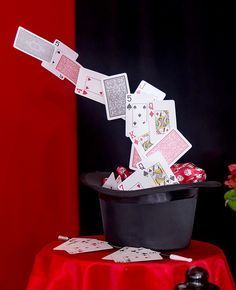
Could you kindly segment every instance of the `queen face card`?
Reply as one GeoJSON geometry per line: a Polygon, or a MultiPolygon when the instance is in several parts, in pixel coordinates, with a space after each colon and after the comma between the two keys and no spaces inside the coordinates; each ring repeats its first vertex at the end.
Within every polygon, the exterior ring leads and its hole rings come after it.
{"type": "Polygon", "coordinates": [[[169,166],[164,158],[160,152],[155,152],[154,154],[138,163],[137,166],[138,170],[140,170],[144,176],[148,176],[147,175],[151,177],[156,186],[162,186],[171,184],[178,183],[178,181],[169,166]]]}
{"type": "Polygon", "coordinates": [[[171,129],[173,128],[177,129],[176,118],[175,104],[174,100],[164,100],[162,101],[156,101],[148,103],[147,110],[148,121],[149,125],[150,135],[150,141],[155,142],[159,139],[171,129]]]}

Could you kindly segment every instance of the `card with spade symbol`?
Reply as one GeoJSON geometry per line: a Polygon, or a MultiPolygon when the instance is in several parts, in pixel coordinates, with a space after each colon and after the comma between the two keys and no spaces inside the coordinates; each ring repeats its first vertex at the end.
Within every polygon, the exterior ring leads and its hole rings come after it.
{"type": "Polygon", "coordinates": [[[143,160],[137,164],[138,170],[142,172],[143,176],[150,176],[152,180],[155,184],[155,186],[162,186],[171,184],[175,184],[179,183],[177,179],[170,168],[170,167],[167,162],[163,156],[160,152],[155,153],[149,157],[143,160]]]}
{"type": "Polygon", "coordinates": [[[103,90],[101,81],[102,79],[107,77],[106,75],[87,69],[83,67],[80,70],[75,89],[75,93],[90,99],[98,102],[102,104],[104,104],[104,90],[103,90]]]}
{"type": "Polygon", "coordinates": [[[153,102],[154,100],[154,96],[150,95],[126,94],[126,134],[127,138],[129,136],[129,132],[135,130],[135,133],[139,135],[140,133],[138,132],[148,132],[149,130],[148,118],[147,113],[147,107],[149,102],[153,102]]]}

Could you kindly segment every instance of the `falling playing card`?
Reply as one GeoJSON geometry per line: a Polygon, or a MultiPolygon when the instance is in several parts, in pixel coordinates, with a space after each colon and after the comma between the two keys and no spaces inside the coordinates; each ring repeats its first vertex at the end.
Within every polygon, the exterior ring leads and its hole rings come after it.
{"type": "Polygon", "coordinates": [[[78,54],[59,40],[55,40],[54,45],[56,48],[50,63],[46,62],[45,61],[41,63],[42,66],[49,71],[61,79],[67,78],[68,80],[74,84],[76,84],[79,73],[82,66],[77,62],[76,61],[78,54]]]}
{"type": "Polygon", "coordinates": [[[132,143],[131,150],[129,164],[129,168],[133,170],[137,170],[137,163],[141,161],[141,158],[138,152],[133,144],[132,143]]]}
{"type": "Polygon", "coordinates": [[[106,109],[107,117],[108,120],[111,120],[120,118],[125,117],[126,109],[125,107],[126,103],[126,95],[130,93],[130,90],[127,76],[128,75],[126,73],[115,75],[105,78],[102,80],[103,90],[105,94],[104,97],[106,109]]]}
{"type": "Polygon", "coordinates": [[[152,179],[149,175],[144,176],[141,171],[139,171],[137,170],[128,177],[122,182],[119,184],[118,189],[121,190],[139,190],[147,188],[154,187],[155,185],[155,184],[152,179]]]}
{"type": "Polygon", "coordinates": [[[139,129],[137,134],[135,130],[133,130],[127,133],[129,133],[129,136],[135,148],[138,152],[138,153],[141,157],[142,158],[146,156],[145,153],[147,151],[155,144],[150,141],[150,135],[149,130],[142,133],[141,133],[139,129]]]}
{"type": "Polygon", "coordinates": [[[137,262],[144,261],[161,260],[163,259],[160,254],[160,253],[149,249],[143,248],[128,247],[124,247],[115,252],[102,258],[102,259],[107,260],[112,260],[118,263],[137,262]]]}
{"type": "Polygon", "coordinates": [[[42,61],[50,62],[53,56],[55,50],[55,46],[51,43],[48,41],[29,31],[19,26],[16,35],[13,46],[17,49],[25,53],[42,61]]]}
{"type": "Polygon", "coordinates": [[[145,153],[145,156],[148,157],[158,151],[161,153],[169,165],[170,166],[172,165],[180,159],[192,146],[186,138],[176,129],[171,129],[167,134],[163,135],[163,137],[149,148],[145,153]]]}
{"type": "Polygon", "coordinates": [[[148,103],[150,103],[154,101],[154,100],[153,96],[147,95],[127,94],[126,97],[126,134],[127,138],[129,136],[128,132],[135,130],[136,134],[141,131],[141,132],[145,131],[145,132],[149,130],[148,115],[147,106],[148,108],[148,103]]]}
{"type": "Polygon", "coordinates": [[[149,127],[150,135],[150,139],[152,143],[156,142],[157,140],[161,138],[163,134],[166,134],[169,130],[173,128],[177,129],[176,120],[175,104],[174,100],[166,100],[162,101],[156,101],[148,103],[147,108],[147,112],[149,127]]]}
{"type": "Polygon", "coordinates": [[[144,176],[149,175],[152,179],[154,182],[156,186],[162,186],[171,184],[175,184],[179,183],[169,166],[164,158],[160,152],[156,152],[144,160],[143,160],[137,164],[138,170],[140,170],[144,176]]]}
{"type": "Polygon", "coordinates": [[[144,94],[142,93],[154,95],[158,100],[163,100],[165,98],[166,94],[157,88],[153,86],[147,82],[143,80],[142,80],[137,88],[135,92],[135,94],[144,94]]]}
{"type": "Polygon", "coordinates": [[[78,77],[75,90],[75,93],[90,99],[98,102],[102,104],[104,104],[104,91],[103,89],[101,80],[107,76],[103,74],[84,68],[82,68],[78,77]]]}

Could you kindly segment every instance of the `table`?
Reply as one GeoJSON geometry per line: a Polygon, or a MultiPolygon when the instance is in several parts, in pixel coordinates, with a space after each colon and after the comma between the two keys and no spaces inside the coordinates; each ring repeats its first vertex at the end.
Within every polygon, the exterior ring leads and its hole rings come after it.
{"type": "Polygon", "coordinates": [[[53,248],[62,242],[53,242],[45,246],[36,256],[34,266],[30,277],[27,290],[173,290],[175,285],[185,280],[185,273],[188,268],[192,266],[199,266],[205,268],[209,274],[209,281],[219,286],[221,290],[235,290],[235,285],[224,254],[220,248],[208,243],[193,240],[187,249],[176,251],[173,253],[193,258],[191,263],[166,259],[158,261],[154,261],[133,263],[116,263],[112,261],[101,260],[101,258],[111,253],[116,250],[110,250],[70,255],[63,251],[54,251],[53,248]]]}

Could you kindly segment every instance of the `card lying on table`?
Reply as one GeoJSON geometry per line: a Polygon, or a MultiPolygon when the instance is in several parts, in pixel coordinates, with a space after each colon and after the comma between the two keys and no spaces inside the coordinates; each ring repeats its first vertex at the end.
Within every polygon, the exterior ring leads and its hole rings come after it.
{"type": "Polygon", "coordinates": [[[107,260],[112,260],[118,263],[138,262],[143,261],[161,260],[163,259],[159,253],[159,252],[154,251],[149,249],[144,248],[128,247],[124,247],[119,250],[113,253],[102,258],[102,259],[107,260]]]}
{"type": "Polygon", "coordinates": [[[69,253],[69,254],[73,254],[98,251],[104,250],[111,249],[114,248],[108,244],[108,242],[95,239],[85,238],[73,238],[56,247],[52,250],[63,250],[69,253]]]}

